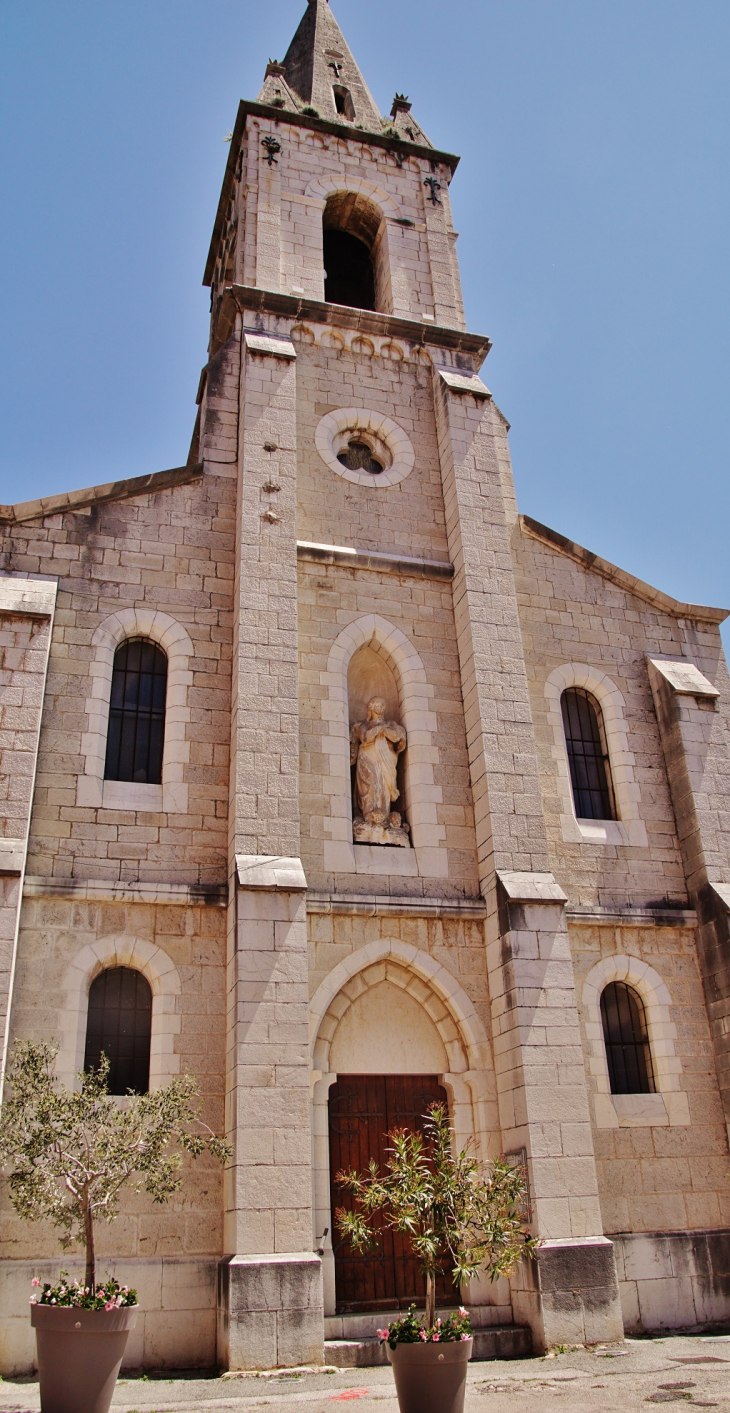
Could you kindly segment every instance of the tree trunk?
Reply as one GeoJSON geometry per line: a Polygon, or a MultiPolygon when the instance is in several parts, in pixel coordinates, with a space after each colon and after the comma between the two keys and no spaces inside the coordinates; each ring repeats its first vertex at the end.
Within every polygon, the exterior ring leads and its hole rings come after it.
{"type": "Polygon", "coordinates": [[[86,1252],[85,1285],[92,1292],[95,1287],[95,1262],[93,1220],[88,1194],[85,1194],[83,1207],[85,1248],[86,1252]]]}
{"type": "Polygon", "coordinates": [[[429,1272],[426,1278],[426,1294],[425,1323],[427,1328],[432,1328],[435,1322],[435,1307],[436,1285],[434,1274],[429,1272]]]}

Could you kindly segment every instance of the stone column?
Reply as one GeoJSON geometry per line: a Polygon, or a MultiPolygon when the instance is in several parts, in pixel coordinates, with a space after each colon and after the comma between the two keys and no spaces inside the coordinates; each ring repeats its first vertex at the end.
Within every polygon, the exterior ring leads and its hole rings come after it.
{"type": "Polygon", "coordinates": [[[0,581],[0,1099],[7,1057],[18,934],[48,661],[52,634],[57,585],[55,581],[31,580],[3,574],[0,581]]]}
{"type": "Polygon", "coordinates": [[[533,1230],[543,1243],[534,1268],[522,1267],[511,1282],[515,1317],[530,1322],[536,1346],[621,1338],[623,1333],[613,1246],[603,1235],[583,1056],[565,912],[566,897],[549,872],[548,853],[510,546],[502,424],[484,386],[460,372],[434,372],[435,399],[449,547],[454,569],[453,594],[475,815],[480,883],[487,905],[487,955],[502,1146],[508,1152],[525,1152],[529,1168],[533,1230]]]}
{"type": "Polygon", "coordinates": [[[309,1092],[306,883],[299,858],[298,674],[296,516],[295,351],[289,339],[273,325],[247,330],[244,315],[239,434],[239,495],[233,679],[230,827],[229,979],[227,1116],[234,1156],[227,1174],[225,1228],[228,1258],[221,1266],[219,1313],[219,1358],[231,1368],[258,1368],[323,1362],[322,1262],[312,1251],[311,1147],[309,1092]]]}
{"type": "MultiPolygon", "coordinates": [[[[689,897],[698,914],[698,949],[726,1124],[730,1138],[730,720],[730,684],[716,628],[712,634],[715,643],[706,643],[705,665],[723,685],[723,694],[688,657],[647,656],[647,665],[662,741],[689,897]]],[[[702,660],[702,644],[695,632],[696,655],[702,660]]]]}

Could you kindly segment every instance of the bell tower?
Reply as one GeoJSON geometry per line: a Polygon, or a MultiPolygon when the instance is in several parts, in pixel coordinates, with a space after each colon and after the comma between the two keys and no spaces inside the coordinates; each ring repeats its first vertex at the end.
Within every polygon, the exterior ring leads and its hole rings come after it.
{"type": "MultiPolygon", "coordinates": [[[[339,1312],[327,1127],[328,1093],[337,1076],[328,1036],[328,1008],[361,961],[396,953],[409,986],[435,966],[429,928],[439,926],[459,970],[465,936],[471,938],[473,1045],[452,1054],[443,1078],[458,1123],[482,1154],[526,1151],[536,1233],[543,1238],[545,1288],[524,1271],[512,1284],[511,1319],[531,1326],[537,1348],[563,1338],[567,1299],[573,1340],[615,1338],[622,1329],[612,1245],[603,1235],[562,891],[550,872],[511,551],[517,523],[505,421],[479,374],[490,340],[466,331],[448,190],[459,159],[431,145],[402,93],[382,118],[326,0],[311,0],[283,61],[268,61],[262,91],[239,106],[205,276],[211,290],[211,332],[192,458],[237,489],[229,839],[227,1122],[234,1152],[226,1183],[226,1226],[219,1301],[219,1357],[233,1369],[322,1362],[324,1324],[339,1312]],[[351,771],[354,727],[375,699],[400,731],[395,779],[397,822],[364,828],[351,771]],[[540,1027],[528,1023],[532,1005],[540,1007],[540,1027]]],[[[384,1063],[375,1048],[356,1062],[377,1076],[384,1063]]]]}

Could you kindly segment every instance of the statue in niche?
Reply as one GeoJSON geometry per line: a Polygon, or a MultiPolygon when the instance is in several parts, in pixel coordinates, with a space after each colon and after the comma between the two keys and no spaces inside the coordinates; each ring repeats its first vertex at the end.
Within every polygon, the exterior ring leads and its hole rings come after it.
{"type": "Polygon", "coordinates": [[[406,746],[406,732],[398,722],[385,719],[386,701],[376,695],[367,704],[367,720],[354,723],[350,735],[350,759],[355,768],[355,805],[358,812],[353,821],[353,836],[356,843],[409,846],[408,829],[400,814],[391,810],[391,805],[400,796],[396,778],[398,757],[406,746]]]}

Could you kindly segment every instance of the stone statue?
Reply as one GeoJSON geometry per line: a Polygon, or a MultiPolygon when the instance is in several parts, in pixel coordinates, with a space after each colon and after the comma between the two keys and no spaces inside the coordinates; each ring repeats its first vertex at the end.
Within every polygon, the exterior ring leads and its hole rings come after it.
{"type": "Polygon", "coordinates": [[[358,811],[353,822],[354,842],[409,847],[408,829],[398,812],[391,812],[391,804],[400,796],[396,778],[398,756],[406,747],[406,732],[398,722],[385,720],[386,703],[381,697],[373,697],[367,705],[367,720],[353,724],[350,735],[350,760],[355,766],[355,806],[358,811]]]}

